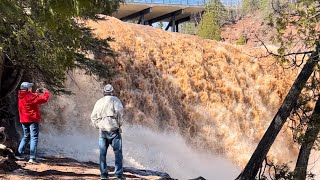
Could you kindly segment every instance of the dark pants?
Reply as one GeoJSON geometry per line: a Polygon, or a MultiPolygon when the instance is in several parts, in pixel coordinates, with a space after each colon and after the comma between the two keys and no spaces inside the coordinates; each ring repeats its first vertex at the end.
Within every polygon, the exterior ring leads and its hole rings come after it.
{"type": "Polygon", "coordinates": [[[30,141],[30,159],[35,159],[36,157],[38,140],[39,132],[39,123],[35,123],[22,123],[22,127],[23,129],[24,135],[20,143],[18,150],[19,155],[23,155],[26,148],[26,146],[29,142],[30,141]],[[31,141],[29,140],[31,139],[31,141]]]}
{"type": "Polygon", "coordinates": [[[101,178],[107,178],[108,176],[108,170],[106,158],[108,146],[111,145],[113,149],[115,156],[115,171],[114,173],[116,177],[122,177],[123,175],[123,164],[122,145],[122,140],[121,135],[118,130],[117,131],[111,132],[104,131],[100,131],[99,143],[100,155],[100,161],[99,159],[100,166],[101,178]]]}

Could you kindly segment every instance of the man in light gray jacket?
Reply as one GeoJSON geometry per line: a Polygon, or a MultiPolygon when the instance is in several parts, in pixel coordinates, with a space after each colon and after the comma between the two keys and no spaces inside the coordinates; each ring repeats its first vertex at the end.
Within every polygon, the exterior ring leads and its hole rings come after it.
{"type": "Polygon", "coordinates": [[[101,179],[108,179],[108,169],[106,160],[107,150],[109,145],[112,145],[115,156],[115,169],[114,173],[116,177],[120,179],[124,179],[123,174],[123,164],[122,145],[121,130],[123,110],[124,108],[120,100],[115,96],[113,96],[113,89],[112,85],[108,84],[104,88],[104,97],[98,100],[95,105],[93,111],[91,115],[91,121],[93,126],[99,129],[99,140],[100,158],[99,163],[100,165],[101,179]]]}

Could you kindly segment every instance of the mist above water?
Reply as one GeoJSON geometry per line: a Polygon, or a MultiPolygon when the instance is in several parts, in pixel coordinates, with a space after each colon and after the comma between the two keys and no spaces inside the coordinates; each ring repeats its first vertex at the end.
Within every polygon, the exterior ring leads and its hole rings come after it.
{"type": "MultiPolygon", "coordinates": [[[[125,126],[123,130],[123,143],[124,165],[137,168],[161,171],[166,172],[175,178],[182,179],[188,179],[201,176],[210,179],[233,179],[240,172],[239,168],[234,165],[228,160],[222,157],[210,154],[198,152],[195,148],[188,146],[180,135],[172,133],[159,133],[143,127],[134,125],[132,126],[125,126]]],[[[82,161],[89,161],[98,162],[99,158],[98,133],[90,134],[86,134],[78,132],[67,134],[53,132],[49,133],[41,134],[39,146],[40,151],[49,154],[58,154],[73,158],[82,161]]],[[[107,159],[108,161],[108,165],[114,166],[114,155],[111,147],[109,147],[107,159]]]]}

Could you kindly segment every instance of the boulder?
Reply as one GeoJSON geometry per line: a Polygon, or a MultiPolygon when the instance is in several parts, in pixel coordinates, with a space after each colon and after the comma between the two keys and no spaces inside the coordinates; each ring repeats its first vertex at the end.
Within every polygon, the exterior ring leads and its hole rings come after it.
{"type": "Polygon", "coordinates": [[[19,168],[20,166],[16,163],[14,159],[7,157],[0,156],[0,172],[7,172],[12,171],[19,168]]]}
{"type": "Polygon", "coordinates": [[[5,157],[12,158],[10,159],[15,159],[15,155],[13,151],[9,148],[8,149],[5,145],[1,144],[0,145],[0,156],[5,157]]]}
{"type": "Polygon", "coordinates": [[[6,134],[4,132],[5,128],[4,127],[0,127],[0,144],[4,143],[6,140],[6,134]]]}
{"type": "Polygon", "coordinates": [[[19,168],[20,167],[15,161],[15,157],[14,153],[11,149],[6,147],[5,145],[1,144],[0,145],[0,172],[5,172],[12,171],[19,168]]]}

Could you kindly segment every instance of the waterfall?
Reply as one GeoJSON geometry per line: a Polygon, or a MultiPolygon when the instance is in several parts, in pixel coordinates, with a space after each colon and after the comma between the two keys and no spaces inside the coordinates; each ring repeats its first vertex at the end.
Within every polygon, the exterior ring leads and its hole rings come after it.
{"type": "MultiPolygon", "coordinates": [[[[253,57],[263,55],[263,51],[259,48],[253,49],[247,49],[225,43],[202,39],[195,36],[168,32],[150,27],[124,23],[113,18],[107,20],[95,22],[91,21],[86,22],[94,31],[97,36],[103,38],[111,36],[116,41],[109,43],[117,55],[116,58],[102,58],[110,67],[115,75],[106,81],[114,86],[115,93],[122,101],[126,107],[125,125],[123,135],[125,164],[139,168],[145,168],[169,172],[171,176],[183,179],[202,176],[212,179],[233,179],[246,164],[282,102],[297,73],[289,69],[284,69],[270,57],[258,59],[253,57]]],[[[90,115],[95,102],[102,97],[102,91],[103,83],[93,76],[87,75],[82,71],[76,70],[66,82],[66,87],[74,93],[73,95],[54,96],[47,105],[42,107],[43,117],[41,136],[39,146],[41,152],[63,154],[85,161],[98,161],[98,131],[90,126],[90,115]]],[[[295,163],[299,147],[293,143],[291,130],[285,126],[277,138],[268,155],[276,163],[287,163],[291,161],[291,167],[295,163]]],[[[112,155],[108,155],[108,159],[112,166],[112,155]]]]}

